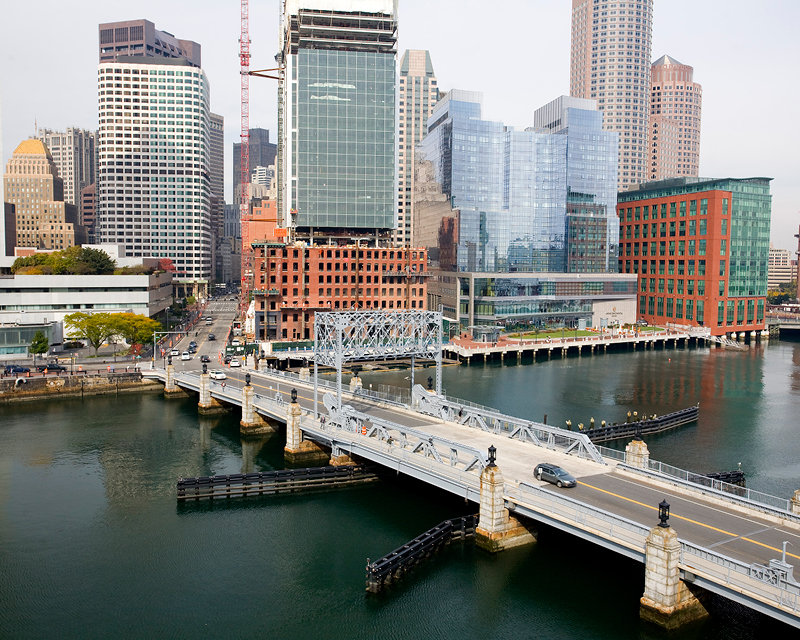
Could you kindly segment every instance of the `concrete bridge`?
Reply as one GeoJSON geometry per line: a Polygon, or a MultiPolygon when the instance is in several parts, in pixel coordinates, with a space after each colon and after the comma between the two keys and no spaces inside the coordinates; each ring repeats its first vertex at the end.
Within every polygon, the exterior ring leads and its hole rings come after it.
{"type": "Polygon", "coordinates": [[[362,390],[356,377],[340,411],[330,388],[316,408],[307,372],[297,375],[274,372],[252,372],[250,384],[229,378],[223,384],[199,373],[176,374],[172,366],[143,373],[164,382],[166,395],[199,394],[198,411],[209,414],[241,406],[243,434],[271,432],[286,424],[286,457],[297,463],[329,459],[335,464],[348,464],[355,457],[388,467],[480,504],[477,543],[493,552],[535,540],[535,523],[542,522],[645,564],[645,592],[641,600],[641,616],[670,629],[706,614],[701,602],[705,591],[717,593],[800,629],[800,586],[792,576],[800,555],[786,551],[786,541],[800,548],[800,490],[789,500],[706,479],[649,459],[645,442],[633,440],[623,452],[593,445],[584,434],[535,423],[454,398],[437,396],[417,385],[408,406],[362,390]],[[580,481],[575,489],[558,489],[533,477],[533,468],[542,461],[562,465],[580,481]]]}

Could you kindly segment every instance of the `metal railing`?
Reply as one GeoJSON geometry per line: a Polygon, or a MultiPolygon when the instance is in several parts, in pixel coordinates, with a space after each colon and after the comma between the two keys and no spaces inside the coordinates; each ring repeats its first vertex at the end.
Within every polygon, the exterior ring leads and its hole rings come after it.
{"type": "Polygon", "coordinates": [[[626,458],[626,452],[599,445],[595,445],[598,451],[600,452],[604,459],[610,459],[625,462],[626,458]]]}

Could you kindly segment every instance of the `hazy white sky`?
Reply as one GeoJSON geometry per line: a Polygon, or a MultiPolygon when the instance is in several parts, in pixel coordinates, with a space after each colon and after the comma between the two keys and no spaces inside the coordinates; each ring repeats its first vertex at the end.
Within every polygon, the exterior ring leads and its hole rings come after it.
{"type": "MultiPolygon", "coordinates": [[[[794,250],[800,217],[800,156],[794,146],[800,142],[800,83],[796,82],[800,45],[795,33],[800,13],[798,0],[764,0],[754,11],[752,0],[655,0],[653,60],[666,53],[695,70],[695,81],[703,85],[702,132],[700,174],[711,177],[773,177],[772,240],[779,247],[794,250]]],[[[140,0],[136,3],[83,0],[69,5],[57,0],[40,0],[34,4],[6,2],[0,14],[0,94],[2,98],[3,164],[20,141],[34,133],[34,120],[42,127],[61,129],[68,126],[97,128],[96,72],[99,22],[145,18],[154,22],[157,28],[202,44],[203,67],[211,83],[211,110],[226,117],[226,199],[230,200],[232,175],[232,143],[239,140],[239,70],[238,49],[240,5],[239,0],[140,0]]],[[[520,127],[532,125],[534,109],[569,91],[571,0],[400,0],[400,54],[406,49],[429,49],[441,89],[458,88],[484,92],[484,117],[520,127]]],[[[252,69],[273,67],[277,48],[278,0],[250,0],[252,69]]],[[[268,128],[276,138],[276,82],[252,78],[251,83],[251,126],[268,128]]]]}

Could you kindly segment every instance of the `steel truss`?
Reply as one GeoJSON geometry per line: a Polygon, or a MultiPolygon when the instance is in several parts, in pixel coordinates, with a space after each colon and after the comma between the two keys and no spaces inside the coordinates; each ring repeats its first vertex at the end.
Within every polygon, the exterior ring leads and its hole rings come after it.
{"type": "Polygon", "coordinates": [[[318,389],[318,364],[335,367],[337,372],[337,406],[342,408],[342,367],[345,362],[411,357],[411,376],[413,388],[414,362],[416,357],[436,360],[436,393],[441,395],[442,337],[442,313],[422,310],[391,311],[387,310],[353,310],[336,312],[316,312],[314,320],[314,405],[316,413],[318,389]]]}
{"type": "Polygon", "coordinates": [[[585,433],[574,432],[556,427],[528,421],[489,410],[465,405],[441,396],[432,394],[417,384],[412,390],[412,407],[418,412],[492,433],[501,434],[550,449],[591,459],[598,463],[605,464],[601,454],[585,433]]]}

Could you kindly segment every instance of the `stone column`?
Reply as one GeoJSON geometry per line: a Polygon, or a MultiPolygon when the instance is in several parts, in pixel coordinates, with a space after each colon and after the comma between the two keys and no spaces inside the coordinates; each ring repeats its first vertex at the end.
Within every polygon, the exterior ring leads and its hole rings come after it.
{"type": "Polygon", "coordinates": [[[680,578],[679,562],[680,558],[680,546],[676,532],[670,527],[655,526],[650,532],[646,541],[645,593],[640,600],[640,618],[671,630],[708,615],[706,609],[680,578]]]}
{"type": "Polygon", "coordinates": [[[268,364],[266,358],[259,360],[258,366],[258,370],[262,372],[264,372],[268,370],[268,364]]]}
{"type": "Polygon", "coordinates": [[[202,415],[211,415],[225,413],[227,410],[220,402],[212,397],[210,391],[210,378],[208,373],[202,373],[200,376],[200,387],[198,407],[198,412],[202,415]]]}
{"type": "Polygon", "coordinates": [[[240,421],[240,435],[256,435],[276,432],[276,428],[268,422],[255,410],[254,401],[255,390],[252,386],[247,385],[243,388],[242,395],[242,417],[240,421]]]}
{"type": "Polygon", "coordinates": [[[166,380],[164,394],[166,398],[171,398],[186,397],[188,394],[180,387],[175,382],[175,377],[174,366],[170,362],[166,368],[166,380]]]}
{"type": "Polygon", "coordinates": [[[485,467],[481,474],[480,481],[480,498],[479,521],[476,531],[476,543],[482,548],[493,553],[509,548],[535,542],[535,536],[515,518],[511,517],[504,504],[504,483],[503,476],[499,468],[494,464],[492,448],[490,448],[490,464],[485,467]]]}
{"type": "MultiPolygon", "coordinates": [[[[310,370],[308,366],[305,366],[300,369],[299,375],[299,379],[306,382],[310,381],[310,370]]],[[[352,386],[352,382],[351,380],[351,384],[352,386]]]]}
{"type": "Polygon", "coordinates": [[[351,379],[349,385],[350,392],[354,394],[361,390],[363,386],[361,379],[358,375],[354,375],[351,379]]]}
{"type": "Polygon", "coordinates": [[[791,500],[791,512],[800,515],[800,490],[797,490],[791,500]]]}
{"type": "Polygon", "coordinates": [[[634,439],[626,446],[625,453],[625,463],[633,467],[644,469],[649,469],[649,451],[645,442],[640,439],[634,439]]]}
{"type": "Polygon", "coordinates": [[[295,400],[288,405],[286,424],[287,439],[284,451],[285,459],[292,465],[318,463],[324,463],[328,461],[329,457],[318,445],[313,442],[304,439],[300,426],[302,411],[300,406],[295,400]]]}

